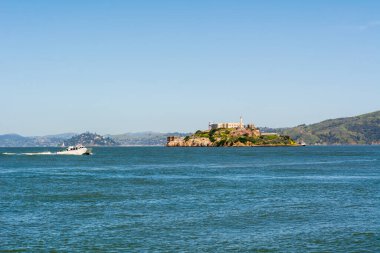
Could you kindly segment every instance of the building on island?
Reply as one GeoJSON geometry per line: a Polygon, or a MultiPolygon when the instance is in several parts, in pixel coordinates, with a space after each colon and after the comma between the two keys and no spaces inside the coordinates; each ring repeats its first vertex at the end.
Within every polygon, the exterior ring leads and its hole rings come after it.
{"type": "Polygon", "coordinates": [[[252,123],[245,125],[244,125],[242,116],[241,118],[240,116],[240,122],[234,122],[216,123],[209,123],[209,130],[213,130],[221,128],[227,128],[240,130],[244,131],[248,131],[246,134],[250,132],[249,131],[252,133],[256,136],[260,136],[261,134],[260,130],[252,123]]]}
{"type": "Polygon", "coordinates": [[[236,122],[218,123],[209,123],[209,129],[227,128],[238,128],[242,129],[245,128],[254,129],[256,128],[254,124],[251,123],[251,124],[244,125],[242,116],[241,118],[240,116],[240,122],[236,122]]]}
{"type": "Polygon", "coordinates": [[[244,128],[243,120],[241,116],[240,118],[240,122],[235,122],[219,123],[215,123],[209,124],[209,129],[227,128],[244,128]]]}
{"type": "MultiPolygon", "coordinates": [[[[216,142],[221,140],[220,134],[228,135],[228,138],[237,138],[242,136],[249,137],[260,137],[262,134],[260,130],[252,123],[244,125],[242,117],[240,117],[240,122],[209,123],[209,127],[208,130],[204,131],[199,130],[194,134],[185,137],[169,136],[167,138],[167,146],[171,147],[182,146],[213,146],[216,142]],[[217,136],[215,140],[213,136],[215,132],[217,136]],[[220,129],[220,133],[218,132],[220,129]]],[[[276,133],[265,133],[262,135],[279,135],[276,133]]]]}

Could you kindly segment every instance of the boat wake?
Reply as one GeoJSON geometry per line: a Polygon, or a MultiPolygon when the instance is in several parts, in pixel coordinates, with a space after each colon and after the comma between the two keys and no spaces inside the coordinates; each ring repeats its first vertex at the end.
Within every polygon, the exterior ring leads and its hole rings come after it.
{"type": "Polygon", "coordinates": [[[58,153],[54,153],[47,151],[49,152],[41,152],[25,153],[11,153],[7,152],[1,154],[5,155],[55,155],[58,153]]]}
{"type": "Polygon", "coordinates": [[[43,152],[29,153],[22,153],[20,154],[27,155],[54,155],[58,153],[54,153],[47,151],[49,152],[43,152]]]}
{"type": "Polygon", "coordinates": [[[65,149],[61,151],[53,152],[48,151],[42,152],[33,152],[15,153],[11,153],[7,152],[1,154],[5,155],[27,155],[31,156],[32,155],[90,155],[92,154],[92,150],[91,148],[87,148],[82,145],[79,144],[75,146],[70,146],[65,149]]]}

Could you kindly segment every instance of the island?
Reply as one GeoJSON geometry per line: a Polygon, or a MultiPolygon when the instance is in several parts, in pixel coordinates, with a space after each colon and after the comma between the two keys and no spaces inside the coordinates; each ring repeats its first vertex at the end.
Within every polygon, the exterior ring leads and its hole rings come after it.
{"type": "Polygon", "coordinates": [[[288,136],[281,135],[277,133],[263,133],[253,124],[244,125],[242,117],[241,117],[239,122],[217,123],[209,124],[208,130],[203,131],[199,130],[192,134],[185,137],[173,136],[167,137],[167,147],[262,147],[295,146],[301,146],[301,145],[288,136]]]}
{"type": "Polygon", "coordinates": [[[62,146],[75,146],[79,144],[81,145],[88,146],[117,146],[120,144],[117,142],[109,137],[105,137],[95,133],[86,132],[81,134],[73,136],[71,138],[64,141],[59,145],[62,146]]]}

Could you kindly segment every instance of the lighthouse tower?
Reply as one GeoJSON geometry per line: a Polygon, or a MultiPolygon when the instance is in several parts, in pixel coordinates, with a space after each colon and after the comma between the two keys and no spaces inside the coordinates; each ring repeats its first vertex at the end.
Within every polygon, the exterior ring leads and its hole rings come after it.
{"type": "Polygon", "coordinates": [[[243,120],[242,116],[240,116],[240,126],[238,127],[243,128],[244,127],[243,120]]]}

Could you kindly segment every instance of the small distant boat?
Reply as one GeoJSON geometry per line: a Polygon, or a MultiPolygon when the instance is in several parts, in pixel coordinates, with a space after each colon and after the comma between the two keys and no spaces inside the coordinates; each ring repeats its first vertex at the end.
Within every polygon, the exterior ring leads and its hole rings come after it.
{"type": "Polygon", "coordinates": [[[93,154],[91,152],[92,150],[81,145],[78,145],[74,146],[70,146],[65,149],[65,150],[59,151],[55,154],[60,155],[89,155],[93,154]]]}
{"type": "Polygon", "coordinates": [[[305,146],[306,146],[306,143],[303,141],[302,141],[298,143],[300,144],[298,145],[305,146]]]}

